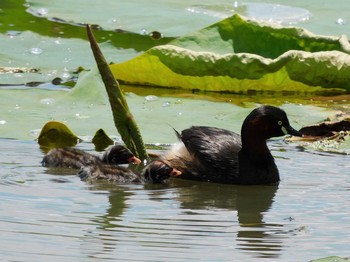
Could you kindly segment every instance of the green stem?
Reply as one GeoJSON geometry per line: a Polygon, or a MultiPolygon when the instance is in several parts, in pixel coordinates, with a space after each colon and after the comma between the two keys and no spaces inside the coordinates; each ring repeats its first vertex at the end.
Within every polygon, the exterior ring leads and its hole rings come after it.
{"type": "Polygon", "coordinates": [[[132,114],[129,109],[127,102],[123,93],[120,88],[118,81],[114,77],[100,49],[92,32],[91,27],[87,24],[87,32],[93,54],[106,89],[108,95],[111,108],[113,115],[115,125],[122,139],[127,147],[138,157],[142,159],[147,159],[148,155],[140,132],[135,120],[132,114]]]}

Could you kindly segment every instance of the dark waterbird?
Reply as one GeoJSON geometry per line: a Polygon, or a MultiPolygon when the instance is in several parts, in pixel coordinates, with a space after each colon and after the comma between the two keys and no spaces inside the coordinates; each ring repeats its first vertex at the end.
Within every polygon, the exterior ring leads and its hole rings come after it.
{"type": "Polygon", "coordinates": [[[60,167],[80,169],[82,167],[88,165],[95,165],[104,163],[114,165],[126,164],[130,163],[139,164],[141,161],[131,153],[131,151],[125,147],[121,145],[113,145],[108,148],[101,157],[86,152],[75,148],[55,148],[50,150],[44,157],[42,161],[42,165],[48,167],[60,167]]]}
{"type": "Polygon", "coordinates": [[[184,130],[180,133],[176,132],[180,142],[166,153],[161,160],[170,166],[178,170],[182,173],[179,177],[187,179],[232,184],[244,184],[248,185],[269,184],[277,183],[280,179],[278,170],[273,157],[266,143],[267,139],[285,135],[302,136],[302,134],[291,127],[286,114],[282,109],[273,106],[265,105],[255,109],[247,116],[242,125],[241,132],[241,136],[231,131],[214,127],[200,126],[194,126],[184,130]]]}
{"type": "Polygon", "coordinates": [[[177,176],[182,174],[175,169],[170,167],[164,163],[158,160],[151,163],[145,167],[141,173],[130,169],[119,166],[104,164],[98,164],[88,165],[81,168],[78,174],[81,179],[85,181],[98,180],[106,180],[116,182],[120,184],[138,183],[151,183],[155,184],[164,183],[166,179],[170,178],[172,176],[177,176]]]}

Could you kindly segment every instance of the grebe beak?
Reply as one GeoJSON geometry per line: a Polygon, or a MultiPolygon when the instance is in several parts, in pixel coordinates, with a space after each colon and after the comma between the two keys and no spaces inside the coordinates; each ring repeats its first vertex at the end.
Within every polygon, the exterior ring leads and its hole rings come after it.
{"type": "Polygon", "coordinates": [[[176,177],[174,176],[179,176],[183,173],[182,172],[174,168],[173,168],[171,172],[170,171],[170,176],[176,177]]]}
{"type": "Polygon", "coordinates": [[[132,157],[130,157],[127,161],[130,163],[138,165],[141,163],[141,160],[138,158],[134,156],[132,157]]]}

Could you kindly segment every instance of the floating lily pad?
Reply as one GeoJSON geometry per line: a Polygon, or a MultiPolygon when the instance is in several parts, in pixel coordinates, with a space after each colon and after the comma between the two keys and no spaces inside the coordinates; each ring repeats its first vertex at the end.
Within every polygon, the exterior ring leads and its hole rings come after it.
{"type": "Polygon", "coordinates": [[[60,122],[55,121],[51,121],[46,123],[43,127],[37,140],[39,144],[42,148],[47,149],[62,147],[71,147],[76,145],[80,140],[66,125],[60,122]]]}
{"type": "Polygon", "coordinates": [[[113,145],[114,143],[114,141],[107,135],[103,129],[99,129],[95,134],[92,140],[92,142],[95,146],[96,151],[102,151],[108,147],[109,145],[113,145]]]}
{"type": "Polygon", "coordinates": [[[279,25],[259,22],[235,15],[194,33],[174,40],[167,45],[163,45],[152,48],[143,54],[128,61],[111,66],[114,76],[124,83],[172,88],[197,89],[205,91],[222,91],[236,93],[245,93],[251,90],[266,91],[291,91],[320,92],[326,88],[350,91],[350,45],[346,37],[327,37],[315,35],[302,28],[290,27],[283,27],[279,25]]]}

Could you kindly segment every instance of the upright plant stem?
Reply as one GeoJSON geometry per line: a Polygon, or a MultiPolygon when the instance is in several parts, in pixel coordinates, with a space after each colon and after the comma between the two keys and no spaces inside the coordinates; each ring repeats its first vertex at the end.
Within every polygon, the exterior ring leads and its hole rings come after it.
{"type": "Polygon", "coordinates": [[[138,157],[142,159],[147,159],[148,155],[140,132],[135,120],[132,114],[129,109],[127,102],[123,93],[120,88],[118,81],[114,77],[100,49],[92,32],[91,28],[88,24],[86,27],[88,36],[93,54],[106,89],[108,96],[113,115],[115,125],[122,139],[127,147],[138,157]]]}

